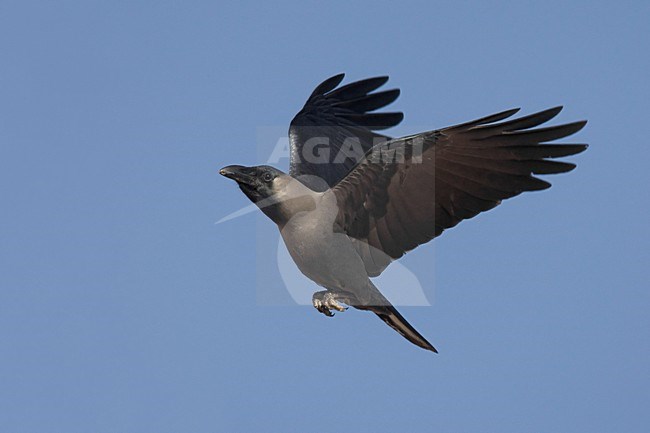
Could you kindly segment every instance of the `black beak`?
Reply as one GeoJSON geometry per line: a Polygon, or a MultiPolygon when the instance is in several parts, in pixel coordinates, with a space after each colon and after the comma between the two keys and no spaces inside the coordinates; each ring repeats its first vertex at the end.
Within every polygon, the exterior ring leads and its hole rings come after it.
{"type": "Polygon", "coordinates": [[[237,165],[230,165],[220,169],[219,173],[224,176],[234,180],[239,183],[251,184],[253,177],[246,173],[248,168],[243,166],[237,165]]]}

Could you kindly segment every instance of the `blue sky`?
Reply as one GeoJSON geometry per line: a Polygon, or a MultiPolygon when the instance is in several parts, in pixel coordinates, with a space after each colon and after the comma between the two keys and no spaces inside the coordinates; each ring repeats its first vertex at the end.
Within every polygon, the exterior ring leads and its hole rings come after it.
{"type": "MultiPolygon", "coordinates": [[[[648,188],[650,94],[648,53],[650,6],[647,2],[362,2],[71,2],[4,1],[0,7],[0,190],[3,203],[0,223],[0,424],[6,432],[197,432],[306,431],[577,432],[646,431],[650,418],[650,325],[648,188]],[[441,352],[438,356],[412,346],[370,314],[351,310],[328,320],[310,307],[292,304],[274,266],[274,226],[255,213],[217,226],[214,222],[248,202],[232,183],[217,174],[223,165],[263,163],[276,141],[260,139],[259,130],[285,127],[318,81],[344,71],[350,80],[386,73],[403,94],[393,107],[406,113],[405,121],[390,133],[403,135],[445,126],[520,105],[526,113],[564,103],[559,121],[590,120],[574,141],[591,143],[588,151],[572,159],[579,167],[572,173],[553,177],[551,190],[521,196],[452,230],[404,258],[402,264],[417,275],[433,305],[400,310],[441,352]]],[[[306,294],[316,288],[305,280],[306,294]]]]}

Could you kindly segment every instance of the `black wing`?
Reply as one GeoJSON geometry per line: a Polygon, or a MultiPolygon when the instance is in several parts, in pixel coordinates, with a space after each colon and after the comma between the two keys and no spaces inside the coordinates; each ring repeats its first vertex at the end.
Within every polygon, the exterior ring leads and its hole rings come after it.
{"type": "Polygon", "coordinates": [[[312,93],[302,109],[292,120],[289,130],[291,148],[290,155],[290,174],[300,179],[312,188],[322,191],[336,184],[347,175],[373,145],[391,139],[384,135],[373,132],[397,125],[403,118],[403,112],[371,113],[393,102],[399,95],[399,89],[395,89],[372,93],[387,82],[388,77],[377,77],[355,82],[336,88],[344,78],[344,74],[339,74],[324,81],[312,93]],[[309,176],[316,176],[325,182],[313,178],[309,176]]]}
{"type": "Polygon", "coordinates": [[[397,153],[386,152],[388,156],[403,155],[403,163],[390,158],[377,159],[377,152],[369,153],[355,169],[333,189],[340,207],[335,227],[355,239],[370,276],[379,275],[389,263],[419,245],[427,242],[461,221],[493,208],[504,199],[516,196],[522,192],[547,189],[551,184],[532,175],[568,172],[575,168],[574,164],[549,160],[579,153],[587,148],[585,144],[543,144],[573,134],[583,128],[587,121],[534,129],[557,115],[562,107],[557,107],[513,120],[495,123],[511,116],[519,110],[511,110],[452,127],[394,140],[383,146],[397,153]]]}

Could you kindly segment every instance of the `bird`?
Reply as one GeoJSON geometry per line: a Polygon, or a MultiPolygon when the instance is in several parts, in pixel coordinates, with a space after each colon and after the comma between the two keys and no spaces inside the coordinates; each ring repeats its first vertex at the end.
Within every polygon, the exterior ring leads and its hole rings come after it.
{"type": "Polygon", "coordinates": [[[340,85],[346,75],[338,74],[318,84],[289,126],[290,164],[289,174],[269,165],[250,166],[230,165],[220,169],[220,174],[235,181],[241,190],[278,228],[291,257],[301,272],[323,289],[313,294],[312,304],[320,312],[329,317],[350,307],[371,312],[416,346],[437,353],[437,349],[407,321],[373,283],[372,278],[381,274],[390,264],[418,246],[427,243],[462,221],[494,208],[504,200],[524,192],[548,189],[552,184],[536,176],[568,172],[577,167],[573,163],[554,160],[580,153],[587,148],[586,144],[552,143],[579,131],[587,124],[585,120],[551,126],[541,126],[561,113],[562,105],[513,119],[519,108],[510,109],[456,125],[393,139],[379,132],[401,123],[403,112],[376,112],[398,99],[400,89],[379,90],[388,80],[388,76],[375,77],[340,85]]]}

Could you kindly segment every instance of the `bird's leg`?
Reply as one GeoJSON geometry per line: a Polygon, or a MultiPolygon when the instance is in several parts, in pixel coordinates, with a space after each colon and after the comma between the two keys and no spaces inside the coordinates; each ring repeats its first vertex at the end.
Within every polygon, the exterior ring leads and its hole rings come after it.
{"type": "Polygon", "coordinates": [[[340,304],[337,300],[337,296],[334,292],[327,290],[314,293],[312,299],[313,306],[320,312],[324,314],[329,317],[335,316],[331,310],[336,310],[343,313],[347,308],[340,304]]]}

